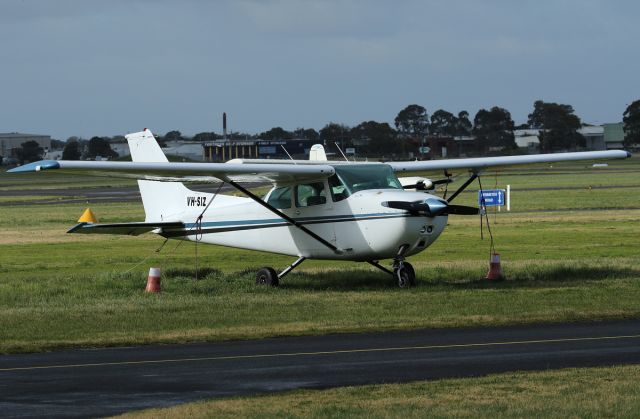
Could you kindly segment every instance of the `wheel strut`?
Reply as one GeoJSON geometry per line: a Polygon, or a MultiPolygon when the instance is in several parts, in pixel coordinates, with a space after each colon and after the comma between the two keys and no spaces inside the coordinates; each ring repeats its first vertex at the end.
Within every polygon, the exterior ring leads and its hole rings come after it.
{"type": "Polygon", "coordinates": [[[385,267],[381,265],[380,265],[378,261],[367,261],[367,263],[391,275],[394,275],[394,272],[385,267]]]}
{"type": "Polygon", "coordinates": [[[302,256],[286,268],[279,274],[278,273],[278,278],[281,279],[302,263],[306,258],[302,256]]]}
{"type": "Polygon", "coordinates": [[[404,263],[404,255],[408,250],[409,248],[409,244],[405,244],[400,246],[396,255],[394,259],[393,264],[394,272],[398,269],[402,267],[404,263]]]}
{"type": "Polygon", "coordinates": [[[398,252],[393,261],[393,271],[388,269],[384,266],[380,265],[378,261],[366,261],[371,265],[393,276],[396,280],[399,287],[403,288],[415,285],[415,272],[411,264],[405,261],[404,255],[405,255],[409,248],[409,244],[403,244],[398,250],[398,252]]]}

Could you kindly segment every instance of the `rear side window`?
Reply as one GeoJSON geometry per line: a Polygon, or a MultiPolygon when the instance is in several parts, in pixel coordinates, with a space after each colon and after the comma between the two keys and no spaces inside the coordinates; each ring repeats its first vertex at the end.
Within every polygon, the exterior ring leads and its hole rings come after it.
{"type": "Polygon", "coordinates": [[[284,209],[291,208],[292,200],[292,188],[289,186],[275,188],[270,194],[267,203],[274,207],[278,209],[284,209]]]}
{"type": "Polygon", "coordinates": [[[322,205],[327,202],[325,190],[324,186],[324,182],[316,182],[314,183],[296,185],[296,207],[305,207],[317,205],[322,205]]]}

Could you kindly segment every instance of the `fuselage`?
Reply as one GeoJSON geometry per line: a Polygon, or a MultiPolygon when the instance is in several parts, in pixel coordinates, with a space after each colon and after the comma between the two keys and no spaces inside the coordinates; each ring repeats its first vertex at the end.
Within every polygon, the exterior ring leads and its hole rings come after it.
{"type": "MultiPolygon", "coordinates": [[[[213,195],[201,193],[205,198],[200,201],[205,203],[214,198],[213,204],[203,213],[204,208],[198,207],[178,217],[186,224],[186,229],[180,231],[174,230],[160,232],[164,236],[238,248],[264,251],[314,259],[334,259],[363,261],[393,258],[401,246],[408,245],[407,256],[424,250],[436,240],[447,224],[447,215],[427,217],[383,206],[384,201],[419,201],[438,197],[420,192],[409,192],[397,189],[378,188],[362,190],[352,193],[348,197],[335,200],[333,196],[313,205],[299,205],[295,197],[291,198],[291,206],[280,204],[278,210],[306,227],[341,250],[336,252],[249,198],[237,198],[223,197],[217,205],[213,195]],[[196,222],[201,213],[202,222],[196,222]]],[[[277,206],[279,201],[272,196],[279,188],[274,188],[264,199],[277,206]]],[[[326,180],[324,188],[330,188],[326,180]]]]}

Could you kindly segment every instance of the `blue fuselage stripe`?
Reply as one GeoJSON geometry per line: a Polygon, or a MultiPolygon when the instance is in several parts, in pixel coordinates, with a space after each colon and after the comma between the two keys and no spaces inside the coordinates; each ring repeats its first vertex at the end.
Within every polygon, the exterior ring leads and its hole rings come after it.
{"type": "MultiPolygon", "coordinates": [[[[347,215],[340,215],[308,217],[305,217],[293,218],[302,224],[318,222],[324,222],[354,220],[365,218],[391,218],[404,217],[410,215],[407,213],[371,213],[369,214],[361,214],[355,215],[351,214],[347,215]]],[[[233,220],[231,221],[214,221],[202,222],[201,228],[223,227],[234,226],[243,226],[277,224],[286,223],[282,218],[274,218],[272,219],[233,220]]],[[[185,227],[188,229],[197,227],[197,223],[185,223],[185,227]]]]}

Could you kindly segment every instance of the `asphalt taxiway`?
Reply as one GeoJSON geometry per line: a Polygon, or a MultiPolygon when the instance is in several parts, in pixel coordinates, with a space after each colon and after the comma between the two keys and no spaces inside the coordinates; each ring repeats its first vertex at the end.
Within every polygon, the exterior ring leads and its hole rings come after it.
{"type": "Polygon", "coordinates": [[[52,416],[77,417],[103,416],[137,409],[166,406],[207,398],[254,394],[304,388],[325,388],[338,386],[428,380],[447,377],[468,377],[509,371],[640,363],[640,319],[611,322],[521,326],[490,328],[424,330],[365,334],[341,334],[324,336],[275,338],[260,340],[76,350],[56,352],[0,356],[0,411],[4,417],[52,416]]]}

